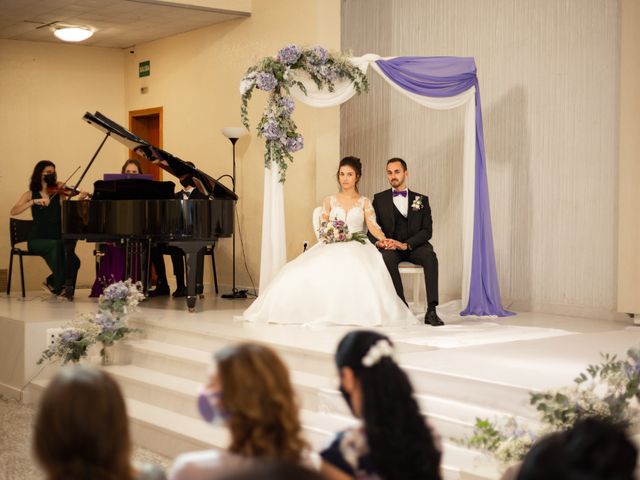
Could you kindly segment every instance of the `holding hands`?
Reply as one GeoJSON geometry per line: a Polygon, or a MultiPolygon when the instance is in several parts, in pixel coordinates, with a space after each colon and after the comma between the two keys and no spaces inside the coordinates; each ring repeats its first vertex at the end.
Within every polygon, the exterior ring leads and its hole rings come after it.
{"type": "Polygon", "coordinates": [[[379,248],[385,250],[407,250],[410,246],[406,243],[400,242],[396,240],[388,238],[384,238],[377,241],[375,245],[379,248]]]}

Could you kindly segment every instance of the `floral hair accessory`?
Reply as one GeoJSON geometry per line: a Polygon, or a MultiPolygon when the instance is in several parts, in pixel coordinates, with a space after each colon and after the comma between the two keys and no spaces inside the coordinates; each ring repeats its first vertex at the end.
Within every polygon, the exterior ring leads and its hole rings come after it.
{"type": "Polygon", "coordinates": [[[370,347],[366,354],[363,358],[361,362],[363,366],[368,368],[373,366],[379,362],[383,357],[388,357],[393,358],[393,347],[387,339],[380,339],[374,344],[370,347]]]}

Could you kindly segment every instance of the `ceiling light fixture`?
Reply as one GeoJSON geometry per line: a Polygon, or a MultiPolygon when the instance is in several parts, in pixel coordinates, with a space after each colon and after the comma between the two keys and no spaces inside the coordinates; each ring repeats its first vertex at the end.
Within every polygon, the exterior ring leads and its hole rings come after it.
{"type": "Polygon", "coordinates": [[[59,27],[54,29],[54,35],[58,38],[64,41],[71,42],[80,42],[85,40],[89,38],[93,35],[93,31],[86,27],[59,27]]]}

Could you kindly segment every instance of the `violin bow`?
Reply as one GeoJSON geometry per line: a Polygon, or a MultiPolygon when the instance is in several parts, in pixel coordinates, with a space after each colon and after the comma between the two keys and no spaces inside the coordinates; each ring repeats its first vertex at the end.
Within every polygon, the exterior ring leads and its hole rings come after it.
{"type": "MultiPolygon", "coordinates": [[[[80,170],[81,166],[78,166],[72,173],[63,183],[61,187],[61,188],[65,188],[67,186],[67,182],[73,177],[78,170],[80,170]]],[[[50,197],[50,199],[54,198],[59,192],[60,191],[56,191],[50,197]]]]}

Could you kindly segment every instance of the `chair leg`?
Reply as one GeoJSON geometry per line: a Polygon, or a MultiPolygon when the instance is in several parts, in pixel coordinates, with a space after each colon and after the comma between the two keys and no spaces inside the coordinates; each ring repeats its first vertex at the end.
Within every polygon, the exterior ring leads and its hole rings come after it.
{"type": "Polygon", "coordinates": [[[13,259],[14,255],[11,251],[9,268],[7,286],[7,295],[10,295],[11,285],[12,275],[12,271],[13,259]]]}
{"type": "Polygon", "coordinates": [[[212,267],[214,279],[214,285],[216,296],[219,292],[218,285],[217,273],[215,261],[215,245],[213,245],[211,251],[212,267]]]}
{"type": "Polygon", "coordinates": [[[420,305],[420,300],[419,296],[420,290],[420,282],[421,278],[420,271],[418,274],[414,274],[413,277],[414,277],[413,282],[413,296],[414,308],[418,309],[420,305]]]}
{"type": "Polygon", "coordinates": [[[22,293],[22,297],[25,298],[25,288],[24,277],[23,260],[22,255],[19,255],[20,266],[21,280],[22,293]]]}

